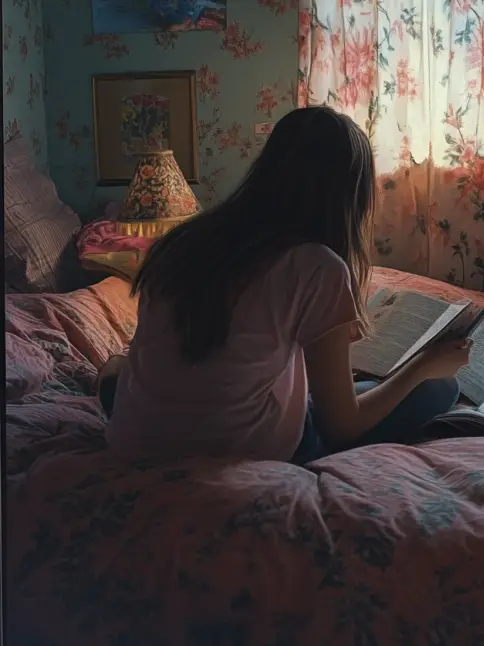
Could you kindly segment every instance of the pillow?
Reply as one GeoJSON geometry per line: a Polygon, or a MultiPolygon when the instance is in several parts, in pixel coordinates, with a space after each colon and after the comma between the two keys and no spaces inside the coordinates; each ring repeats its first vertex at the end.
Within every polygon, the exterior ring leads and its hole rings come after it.
{"type": "Polygon", "coordinates": [[[76,289],[86,282],[75,247],[73,237],[82,224],[75,212],[59,200],[55,186],[49,178],[36,170],[30,156],[27,144],[24,139],[19,138],[6,143],[4,147],[4,231],[5,281],[10,291],[31,292],[64,292],[76,289]]]}

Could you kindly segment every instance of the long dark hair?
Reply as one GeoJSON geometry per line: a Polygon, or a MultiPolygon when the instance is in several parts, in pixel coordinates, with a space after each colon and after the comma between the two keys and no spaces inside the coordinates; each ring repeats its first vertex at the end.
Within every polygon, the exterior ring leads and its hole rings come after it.
{"type": "Polygon", "coordinates": [[[152,246],[133,284],[133,295],[142,290],[151,298],[164,299],[172,308],[173,323],[179,338],[181,355],[188,362],[193,364],[203,360],[227,341],[234,305],[251,281],[269,268],[281,254],[297,244],[312,242],[325,244],[348,264],[361,332],[367,331],[366,298],[370,266],[369,252],[375,199],[374,161],[368,137],[350,118],[327,107],[310,107],[292,111],[277,123],[264,148],[249,170],[242,184],[220,204],[201,213],[171,231],[152,246]]]}

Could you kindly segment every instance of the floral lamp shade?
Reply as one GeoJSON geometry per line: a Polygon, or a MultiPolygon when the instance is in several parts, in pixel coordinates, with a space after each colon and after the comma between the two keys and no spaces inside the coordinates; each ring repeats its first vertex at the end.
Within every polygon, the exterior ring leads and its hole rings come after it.
{"type": "Polygon", "coordinates": [[[200,211],[200,204],[185,179],[182,172],[177,163],[171,150],[146,155],[140,158],[130,184],[128,192],[118,218],[117,227],[118,234],[128,236],[136,236],[157,237],[164,234],[185,219],[200,211]]]}

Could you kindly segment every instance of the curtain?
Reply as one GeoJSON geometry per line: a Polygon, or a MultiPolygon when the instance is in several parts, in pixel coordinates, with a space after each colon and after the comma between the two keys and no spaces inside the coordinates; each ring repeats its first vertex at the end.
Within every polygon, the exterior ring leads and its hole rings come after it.
{"type": "Polygon", "coordinates": [[[301,0],[299,15],[299,106],[327,104],[349,115],[368,133],[374,149],[378,178],[379,206],[375,224],[374,263],[437,278],[468,288],[484,290],[484,0],[301,0]]]}

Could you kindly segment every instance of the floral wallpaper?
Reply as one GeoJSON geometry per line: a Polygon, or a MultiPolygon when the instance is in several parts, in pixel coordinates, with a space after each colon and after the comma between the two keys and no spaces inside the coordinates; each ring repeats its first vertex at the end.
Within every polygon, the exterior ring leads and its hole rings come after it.
{"type": "Polygon", "coordinates": [[[50,169],[62,199],[74,207],[86,221],[97,216],[102,202],[123,199],[125,187],[97,187],[93,135],[91,78],[92,74],[144,71],[197,70],[200,184],[193,187],[202,204],[206,206],[221,198],[239,181],[265,139],[268,124],[277,120],[296,105],[298,48],[297,41],[298,19],[297,0],[228,0],[228,24],[226,30],[179,33],[92,35],[90,3],[71,0],[44,0],[44,47],[47,75],[46,106],[50,169]]]}
{"type": "Polygon", "coordinates": [[[4,136],[6,141],[21,135],[30,142],[33,155],[39,168],[45,169],[47,162],[47,143],[44,98],[45,85],[43,43],[42,11],[41,0],[2,0],[3,24],[3,84],[4,136]]]}

